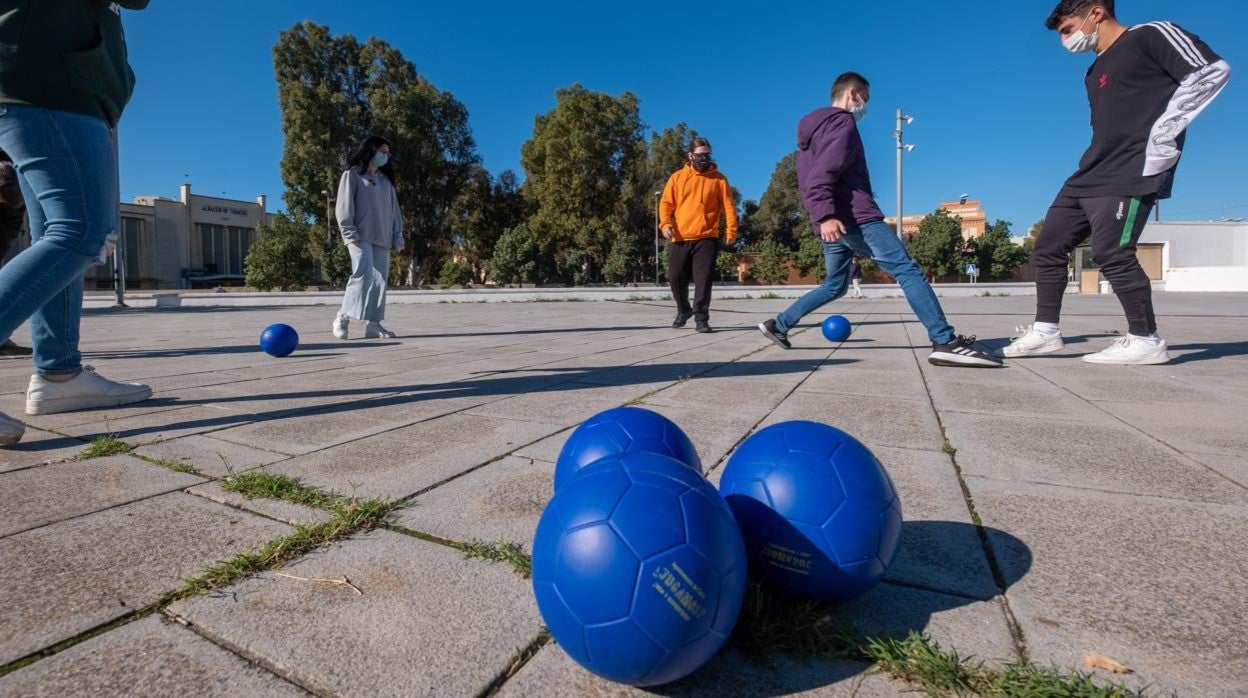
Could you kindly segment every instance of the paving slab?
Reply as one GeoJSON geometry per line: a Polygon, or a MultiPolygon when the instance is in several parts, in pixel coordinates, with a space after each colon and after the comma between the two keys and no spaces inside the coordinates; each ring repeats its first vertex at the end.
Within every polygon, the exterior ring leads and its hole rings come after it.
{"type": "Polygon", "coordinates": [[[1218,454],[1210,454],[1194,452],[1187,452],[1185,455],[1215,470],[1222,475],[1237,482],[1244,487],[1248,487],[1248,453],[1230,456],[1218,454]]]}
{"type": "Polygon", "coordinates": [[[1207,404],[1186,409],[1159,409],[1153,405],[1133,403],[1097,403],[1100,407],[1115,417],[1184,452],[1191,451],[1232,456],[1240,456],[1248,452],[1248,403],[1241,406],[1207,404]]]}
{"type": "Polygon", "coordinates": [[[0,606],[0,666],[36,651],[142,608],[220,560],[289,532],[288,526],[186,494],[170,493],[0,539],[0,597],[7,601],[0,606]]]}
{"type": "Polygon", "coordinates": [[[27,425],[22,441],[15,445],[0,448],[0,473],[50,463],[66,461],[77,456],[88,444],[81,440],[38,429],[27,425]]]}
{"type": "Polygon", "coordinates": [[[180,695],[228,698],[242,696],[261,698],[309,695],[305,691],[252,664],[200,637],[193,632],[158,615],[153,615],[108,632],[0,679],[0,695],[46,698],[112,696],[175,696],[180,695]]]}
{"type": "Polygon", "coordinates": [[[253,422],[258,418],[253,415],[209,407],[185,406],[178,409],[156,412],[116,419],[97,413],[97,421],[68,427],[61,430],[65,433],[87,441],[106,436],[110,436],[134,445],[149,444],[190,435],[225,429],[242,424],[253,422]]]}
{"type": "Polygon", "coordinates": [[[994,479],[1039,482],[1128,493],[1227,503],[1248,503],[1248,494],[1241,485],[1227,479],[1128,426],[1105,420],[1089,423],[1074,421],[945,412],[942,418],[964,473],[994,479]]]}
{"type": "Polygon", "coordinates": [[[0,475],[0,488],[5,494],[5,504],[0,509],[0,538],[59,521],[63,521],[130,502],[189,487],[204,482],[203,478],[168,470],[127,455],[119,455],[38,467],[0,475]]]}
{"type": "Polygon", "coordinates": [[[1243,642],[1243,628],[1248,627],[1248,559],[1242,553],[1248,545],[1248,508],[1077,490],[1071,488],[991,481],[972,477],[967,480],[1004,572],[1018,578],[1007,594],[1034,661],[1073,668],[1091,651],[1112,657],[1136,672],[1127,678],[1132,686],[1196,696],[1240,696],[1248,682],[1248,643],[1243,642]],[[1009,531],[1015,540],[1003,539],[997,531],[1009,531]]]}
{"type": "Polygon", "coordinates": [[[580,667],[554,642],[538,652],[497,694],[502,698],[526,698],[530,696],[542,696],[550,698],[580,698],[587,696],[606,698],[640,698],[657,695],[695,698],[746,695],[762,697],[773,696],[801,696],[841,698],[869,695],[897,695],[893,693],[862,692],[864,684],[879,688],[878,682],[889,685],[887,678],[871,673],[869,665],[857,662],[827,660],[804,662],[779,657],[771,661],[748,658],[734,651],[723,651],[689,677],[665,686],[641,689],[614,683],[596,676],[580,667]]]}
{"type": "Polygon", "coordinates": [[[808,393],[796,392],[767,417],[762,426],[790,420],[808,420],[826,423],[843,430],[870,447],[885,446],[924,450],[939,451],[944,438],[929,401],[923,400],[905,400],[888,397],[865,398],[821,393],[808,393]]]}
{"type": "Polygon", "coordinates": [[[191,435],[138,447],[134,453],[154,459],[165,459],[192,467],[204,475],[220,478],[235,472],[242,472],[287,459],[287,455],[221,440],[208,435],[191,435]]]}
{"type": "Polygon", "coordinates": [[[528,419],[563,426],[575,425],[603,410],[623,405],[645,393],[644,389],[635,385],[605,386],[569,381],[545,390],[495,401],[471,409],[467,412],[473,415],[514,419],[528,419]]]}
{"type": "Polygon", "coordinates": [[[347,578],[363,592],[360,596],[343,587],[299,581],[265,573],[232,586],[225,594],[179,602],[169,609],[208,638],[318,694],[388,696],[479,694],[509,667],[517,653],[536,638],[542,625],[529,583],[503,565],[465,559],[454,549],[386,531],[378,531],[337,544],[288,566],[281,572],[308,578],[347,578]]]}
{"type": "Polygon", "coordinates": [[[514,456],[508,456],[432,490],[416,498],[410,507],[399,512],[398,523],[413,530],[460,542],[478,540],[491,543],[502,541],[519,545],[529,552],[538,521],[553,493],[553,468],[550,463],[514,456]]]}
{"type": "Polygon", "coordinates": [[[206,499],[293,525],[325,523],[333,519],[329,512],[323,510],[279,500],[275,500],[257,497],[249,498],[241,494],[225,490],[220,482],[214,481],[188,488],[186,492],[206,499]]]}
{"type": "Polygon", "coordinates": [[[411,495],[561,430],[561,426],[529,421],[487,417],[468,414],[453,414],[284,461],[269,468],[271,472],[295,476],[309,484],[360,497],[382,496],[397,499],[411,495]]]}

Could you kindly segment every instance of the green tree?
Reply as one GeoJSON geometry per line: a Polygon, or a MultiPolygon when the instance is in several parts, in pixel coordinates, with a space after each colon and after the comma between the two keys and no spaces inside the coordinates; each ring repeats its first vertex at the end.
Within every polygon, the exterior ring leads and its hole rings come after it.
{"type": "Polygon", "coordinates": [[[806,234],[801,239],[799,248],[794,258],[795,267],[804,275],[808,275],[813,272],[817,280],[822,282],[826,274],[823,244],[821,238],[812,234],[806,234]]]}
{"type": "Polygon", "coordinates": [[[750,237],[744,242],[753,248],[768,240],[773,240],[790,250],[796,249],[803,235],[809,232],[808,218],[802,202],[797,180],[796,163],[797,152],[787,155],[778,162],[768,185],[755,210],[749,212],[748,232],[750,237]]]}
{"type": "Polygon", "coordinates": [[[534,210],[528,224],[541,251],[549,259],[557,260],[565,278],[574,265],[581,269],[571,276],[590,278],[609,254],[618,230],[627,227],[626,181],[646,154],[638,98],[629,91],[618,97],[592,91],[577,84],[556,91],[556,107],[536,117],[532,138],[521,147],[521,162],[526,174],[525,190],[534,210]]]}
{"type": "Polygon", "coordinates": [[[775,285],[784,283],[788,279],[789,273],[788,263],[792,257],[792,253],[790,249],[776,240],[765,240],[759,248],[759,255],[752,269],[753,276],[766,285],[775,285]]]}
{"type": "Polygon", "coordinates": [[[636,235],[621,232],[615,239],[602,270],[603,277],[607,281],[613,283],[623,283],[637,279],[640,274],[643,257],[641,242],[636,235]]]}
{"type": "MultiPolygon", "coordinates": [[[[440,91],[416,73],[415,67],[396,49],[375,37],[362,44],[352,35],[332,36],[328,27],[304,21],[279,35],[273,54],[285,143],[281,165],[287,208],[295,217],[312,218],[322,226],[333,217],[327,205],[354,148],[369,134],[383,135],[392,142],[398,182],[397,192],[405,225],[407,280],[413,284],[450,251],[451,235],[446,223],[449,210],[478,161],[465,108],[448,93],[440,91]]],[[[309,246],[331,278],[341,264],[341,241],[313,232],[309,246]]]]}
{"type": "Polygon", "coordinates": [[[950,276],[962,273],[967,258],[960,219],[952,216],[941,208],[925,217],[909,246],[910,253],[922,269],[931,277],[950,276]]]}
{"type": "Polygon", "coordinates": [[[738,277],[739,271],[735,252],[730,249],[721,249],[717,254],[715,264],[715,268],[719,273],[722,280],[738,281],[738,277]]]}
{"type": "Polygon", "coordinates": [[[527,225],[521,224],[504,232],[497,242],[489,264],[490,274],[496,282],[506,284],[531,282],[538,283],[539,250],[527,225]]]}
{"type": "Polygon", "coordinates": [[[310,225],[293,219],[285,214],[276,214],[271,225],[261,224],[257,230],[257,240],[251,247],[245,260],[246,284],[261,291],[279,290],[284,291],[302,290],[312,280],[314,261],[307,247],[310,225]]]}
{"type": "Polygon", "coordinates": [[[1007,221],[999,219],[987,227],[984,237],[977,240],[978,263],[986,281],[1002,281],[1011,279],[1016,269],[1026,263],[1030,256],[1030,251],[1023,246],[1015,244],[1011,238],[1011,224],[1007,221]]]}
{"type": "Polygon", "coordinates": [[[474,279],[474,271],[472,265],[465,261],[447,260],[443,265],[440,271],[439,278],[439,284],[444,287],[461,286],[466,286],[472,283],[474,279]]]}

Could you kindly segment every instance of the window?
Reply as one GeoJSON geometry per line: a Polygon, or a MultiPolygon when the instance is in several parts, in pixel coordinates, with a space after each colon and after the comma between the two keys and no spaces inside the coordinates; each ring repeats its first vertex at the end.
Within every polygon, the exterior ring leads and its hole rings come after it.
{"type": "Polygon", "coordinates": [[[208,275],[225,274],[225,238],[224,229],[221,225],[199,224],[201,243],[202,265],[208,275]]]}
{"type": "Polygon", "coordinates": [[[240,276],[244,275],[244,263],[255,236],[255,230],[248,228],[207,224],[198,224],[201,239],[202,263],[207,275],[223,275],[240,276]]]}
{"type": "Polygon", "coordinates": [[[127,283],[141,279],[141,240],[144,227],[144,220],[135,218],[122,218],[122,228],[124,236],[124,254],[125,272],[127,283]]]}

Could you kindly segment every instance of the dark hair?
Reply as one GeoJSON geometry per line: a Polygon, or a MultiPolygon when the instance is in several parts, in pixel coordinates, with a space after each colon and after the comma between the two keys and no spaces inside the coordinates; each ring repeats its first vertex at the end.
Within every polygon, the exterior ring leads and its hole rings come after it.
{"type": "MultiPolygon", "coordinates": [[[[360,174],[366,173],[373,158],[382,145],[394,148],[389,141],[379,136],[371,135],[365,139],[351,157],[348,168],[359,168],[360,174]]],[[[388,162],[385,166],[377,168],[388,178],[392,185],[397,184],[392,162],[388,162]]]]}
{"type": "Polygon", "coordinates": [[[870,84],[866,78],[859,73],[850,71],[842,74],[835,79],[831,89],[831,97],[834,101],[840,97],[847,89],[855,88],[860,90],[869,88],[870,84]]]}
{"type": "Polygon", "coordinates": [[[1055,30],[1069,17],[1079,14],[1096,6],[1102,7],[1109,18],[1116,18],[1114,4],[1114,0],[1061,0],[1057,5],[1045,23],[1046,29],[1055,30]]]}
{"type": "Polygon", "coordinates": [[[711,143],[706,138],[700,137],[695,137],[690,140],[687,151],[688,153],[692,154],[697,148],[702,147],[712,148],[711,143]]]}

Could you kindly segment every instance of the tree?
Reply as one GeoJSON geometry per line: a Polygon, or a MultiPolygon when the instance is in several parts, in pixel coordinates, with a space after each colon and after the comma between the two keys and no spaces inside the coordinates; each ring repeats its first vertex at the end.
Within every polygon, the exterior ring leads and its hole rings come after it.
{"type": "Polygon", "coordinates": [[[788,263],[792,256],[791,250],[776,240],[766,240],[760,247],[759,255],[752,270],[753,276],[766,285],[775,285],[784,283],[788,279],[789,273],[788,263]]]}
{"type": "Polygon", "coordinates": [[[802,202],[797,180],[796,162],[797,152],[787,155],[778,162],[768,185],[755,210],[749,212],[748,232],[750,237],[744,242],[752,248],[772,239],[790,250],[796,249],[801,236],[809,232],[808,218],[802,202]]]}
{"type": "Polygon", "coordinates": [[[276,288],[282,291],[302,290],[312,279],[314,261],[307,248],[310,227],[307,223],[297,221],[284,214],[276,214],[270,226],[262,224],[258,227],[256,243],[251,246],[245,261],[246,284],[261,291],[269,291],[276,288]]]}
{"type": "Polygon", "coordinates": [[[952,216],[944,209],[937,209],[935,212],[925,217],[919,227],[918,233],[912,239],[909,246],[910,254],[929,276],[933,277],[957,275],[961,273],[967,260],[960,219],[952,216]]]}
{"type": "Polygon", "coordinates": [[[474,279],[474,271],[472,265],[465,261],[447,260],[441,268],[439,276],[439,284],[443,287],[466,286],[472,283],[474,279]]]}
{"type": "Polygon", "coordinates": [[[826,272],[823,243],[821,238],[812,234],[807,234],[801,238],[800,246],[794,258],[795,267],[804,275],[814,273],[816,280],[822,282],[826,272]]]}
{"type": "Polygon", "coordinates": [[[977,241],[979,266],[984,271],[986,280],[995,281],[1007,280],[1013,277],[1014,271],[1029,260],[1030,252],[1022,246],[1014,244],[1010,236],[1011,224],[1007,221],[998,219],[987,228],[984,236],[977,241]]]}
{"type": "MultiPolygon", "coordinates": [[[[305,21],[280,34],[273,51],[285,143],[281,166],[287,209],[297,218],[313,218],[321,230],[332,217],[324,192],[333,192],[355,146],[373,132],[392,141],[398,178],[397,192],[405,226],[409,284],[419,278],[415,260],[424,259],[426,270],[449,251],[450,234],[445,224],[447,213],[478,160],[463,106],[448,93],[440,91],[417,74],[414,66],[386,42],[374,38],[362,44],[351,35],[332,36],[327,27],[305,21]]],[[[341,241],[314,231],[308,244],[330,277],[341,263],[341,241]]]]}
{"type": "Polygon", "coordinates": [[[732,281],[738,281],[739,270],[736,258],[736,254],[730,249],[721,249],[717,254],[715,264],[715,268],[719,273],[722,280],[730,279],[732,281]]]}
{"type": "Polygon", "coordinates": [[[521,224],[504,232],[498,240],[489,264],[490,274],[496,282],[505,284],[530,282],[538,283],[538,248],[527,225],[521,224]]]}
{"type": "Polygon", "coordinates": [[[522,145],[521,162],[526,174],[525,190],[535,210],[528,224],[543,255],[558,262],[564,272],[578,265],[587,279],[609,254],[617,231],[626,227],[625,182],[645,154],[638,98],[629,91],[618,97],[591,91],[578,84],[556,91],[556,106],[536,118],[532,138],[522,145]],[[574,257],[582,260],[572,265],[574,257]]]}
{"type": "Polygon", "coordinates": [[[602,273],[605,280],[612,283],[622,283],[632,280],[636,280],[640,272],[642,257],[642,248],[639,240],[636,235],[620,232],[613,243],[610,252],[602,269],[602,273]]]}

